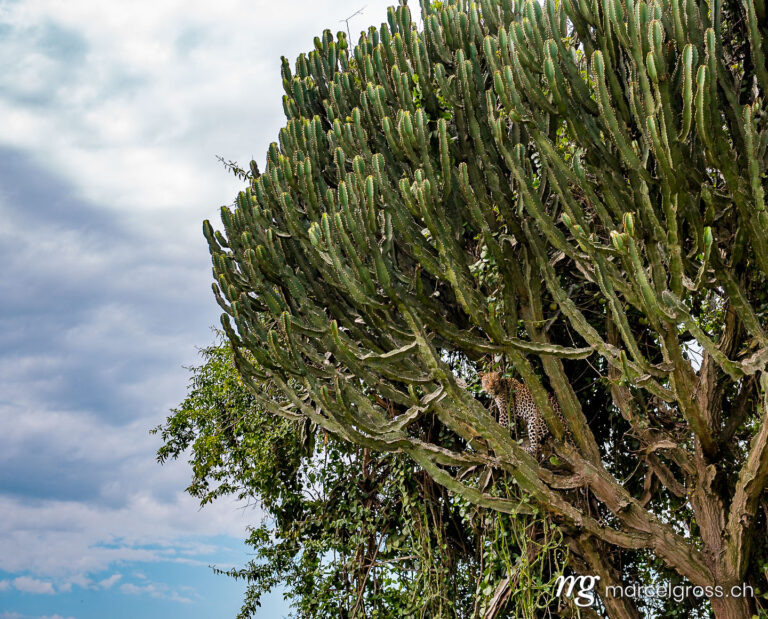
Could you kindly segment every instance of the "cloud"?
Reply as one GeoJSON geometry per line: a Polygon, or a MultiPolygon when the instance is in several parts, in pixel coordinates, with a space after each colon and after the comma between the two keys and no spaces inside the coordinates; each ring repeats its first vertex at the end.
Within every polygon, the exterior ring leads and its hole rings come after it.
{"type": "Polygon", "coordinates": [[[126,583],[120,586],[121,592],[128,595],[146,595],[154,598],[161,599],[188,604],[193,602],[192,598],[186,597],[164,585],[153,583],[142,585],[137,585],[130,583],[126,583]]]}
{"type": "MultiPolygon", "coordinates": [[[[190,597],[148,579],[127,582],[114,569],[128,562],[207,566],[221,559],[220,536],[241,540],[260,513],[225,500],[201,510],[195,500],[183,494],[191,472],[183,462],[159,467],[154,458],[159,441],[148,434],[184,396],[188,377],[182,367],[196,362],[195,347],[208,344],[219,313],[210,293],[210,259],[200,231],[201,219],[216,216],[218,205],[231,202],[241,184],[215,162],[215,154],[246,164],[252,156],[261,162],[282,123],[280,54],[292,57],[312,48],[312,38],[325,26],[340,30],[340,21],[360,8],[359,0],[296,0],[290,3],[247,3],[235,0],[191,4],[182,0],[95,3],[90,0],[21,0],[0,4],[0,52],[7,68],[0,75],[0,110],[4,129],[0,137],[0,373],[0,569],[12,577],[0,582],[0,590],[44,594],[65,593],[74,587],[184,602],[190,597]]],[[[352,30],[384,19],[389,0],[369,0],[365,15],[352,21],[352,30]]],[[[8,610],[0,619],[22,618],[8,610]]]]}
{"type": "Polygon", "coordinates": [[[25,576],[14,578],[12,582],[15,589],[22,592],[36,594],[53,594],[55,591],[52,583],[25,576]]]}
{"type": "Polygon", "coordinates": [[[216,534],[242,538],[247,524],[258,514],[244,514],[232,501],[200,509],[192,498],[178,491],[174,502],[158,500],[146,493],[134,495],[123,507],[112,509],[71,501],[24,502],[8,497],[0,497],[0,511],[8,516],[0,524],[0,545],[5,549],[0,558],[0,570],[9,573],[27,571],[63,582],[73,581],[80,586],[92,586],[93,582],[87,575],[102,572],[117,562],[177,563],[207,565],[219,549],[218,545],[201,543],[199,538],[216,534]]]}
{"type": "MultiPolygon", "coordinates": [[[[12,26],[4,55],[17,70],[4,79],[11,94],[0,106],[7,125],[6,143],[42,154],[68,178],[76,179],[86,198],[109,208],[156,214],[159,209],[199,208],[206,202],[209,208],[221,199],[221,185],[210,183],[213,154],[244,160],[253,155],[262,160],[267,143],[275,140],[282,120],[279,55],[293,57],[312,48],[312,39],[325,25],[336,31],[344,26],[340,21],[361,7],[357,0],[323,0],[286,3],[261,3],[257,9],[238,0],[222,0],[214,4],[198,3],[192,6],[180,0],[95,5],[84,0],[68,2],[66,8],[54,0],[29,0],[6,7],[6,22],[12,26]],[[40,101],[40,106],[18,105],[20,87],[24,97],[40,101]],[[29,80],[31,70],[37,79],[29,80]]],[[[392,0],[369,1],[364,17],[353,19],[352,27],[385,20],[384,9],[392,0]]]]}
{"type": "Polygon", "coordinates": [[[122,578],[122,574],[114,574],[108,578],[101,580],[98,584],[100,588],[105,589],[109,589],[115,584],[122,578]]]}
{"type": "Polygon", "coordinates": [[[75,199],[69,185],[50,183],[51,192],[41,204],[63,199],[70,219],[91,223],[71,230],[56,214],[35,219],[23,207],[19,197],[1,191],[14,171],[17,187],[24,178],[47,178],[46,171],[19,164],[13,169],[0,165],[0,259],[9,278],[0,280],[0,391],[0,511],[5,515],[0,524],[0,570],[54,578],[60,592],[72,586],[93,587],[93,576],[122,561],[215,563],[216,545],[201,546],[194,538],[221,535],[241,539],[256,513],[239,511],[236,504],[226,502],[201,512],[195,500],[183,494],[191,471],[181,462],[159,467],[154,456],[159,443],[147,430],[161,422],[183,394],[188,375],[181,365],[194,360],[195,345],[207,343],[214,314],[201,309],[184,320],[184,307],[203,307],[193,290],[203,288],[203,276],[184,266],[184,260],[172,260],[164,267],[152,266],[152,252],[145,242],[114,223],[114,217],[91,217],[90,206],[75,199]],[[43,230],[44,250],[24,231],[28,229],[43,230]],[[110,236],[113,225],[118,231],[111,246],[97,239],[110,236]],[[181,290],[165,284],[175,279],[181,290]],[[8,284],[24,280],[22,287],[8,284]]]}

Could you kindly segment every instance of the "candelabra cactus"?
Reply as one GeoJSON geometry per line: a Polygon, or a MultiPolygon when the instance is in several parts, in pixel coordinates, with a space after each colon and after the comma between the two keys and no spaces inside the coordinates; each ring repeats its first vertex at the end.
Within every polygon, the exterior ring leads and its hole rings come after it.
{"type": "MultiPolygon", "coordinates": [[[[286,124],[269,150],[263,174],[252,163],[253,181],[222,214],[223,232],[203,225],[213,259],[215,292],[239,368],[265,407],[279,415],[305,416],[329,431],[373,449],[403,451],[436,480],[480,507],[510,512],[524,511],[529,504],[485,493],[474,472],[492,469],[514,481],[533,503],[562,527],[580,570],[601,575],[601,586],[622,583],[619,553],[651,552],[659,570],[674,570],[695,585],[726,587],[761,579],[756,566],[768,553],[753,533],[765,524],[765,489],[768,478],[768,338],[767,334],[768,220],[764,196],[768,143],[763,101],[768,85],[768,18],[764,1],[641,0],[449,1],[422,4],[419,28],[406,5],[389,9],[387,23],[364,32],[353,50],[343,33],[315,38],[315,50],[282,67],[286,124]],[[489,414],[448,362],[455,357],[478,369],[490,357],[503,358],[526,384],[549,427],[560,467],[536,462],[489,414]],[[460,448],[425,442],[416,429],[429,416],[459,439],[460,448]],[[582,486],[602,513],[601,521],[572,496],[582,486]],[[548,399],[554,391],[573,441],[563,441],[566,430],[548,399]],[[672,513],[696,522],[689,528],[672,513]]],[[[712,596],[716,617],[748,617],[755,609],[753,599],[712,596]]],[[[639,616],[632,600],[602,597],[611,617],[639,616]]]]}

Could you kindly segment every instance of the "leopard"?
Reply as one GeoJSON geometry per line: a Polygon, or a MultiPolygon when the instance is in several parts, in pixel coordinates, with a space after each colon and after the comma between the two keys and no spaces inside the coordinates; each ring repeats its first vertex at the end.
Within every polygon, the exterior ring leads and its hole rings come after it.
{"type": "MultiPolygon", "coordinates": [[[[505,428],[509,428],[509,411],[512,410],[525,426],[529,440],[528,445],[524,447],[525,451],[535,458],[538,458],[540,447],[545,439],[550,435],[550,431],[537,406],[530,390],[524,383],[516,379],[503,377],[500,372],[479,373],[482,390],[493,398],[492,406],[496,408],[498,416],[498,423],[505,428]]],[[[567,425],[557,400],[553,395],[549,394],[548,401],[562,424],[567,429],[567,425]]]]}

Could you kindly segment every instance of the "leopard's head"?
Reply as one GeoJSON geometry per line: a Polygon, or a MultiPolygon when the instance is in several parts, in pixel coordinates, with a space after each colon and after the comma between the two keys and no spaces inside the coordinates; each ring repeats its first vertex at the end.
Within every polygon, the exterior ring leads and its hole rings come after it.
{"type": "Polygon", "coordinates": [[[480,372],[479,375],[481,379],[481,388],[487,393],[491,395],[495,395],[501,392],[503,388],[504,380],[500,372],[480,372]]]}

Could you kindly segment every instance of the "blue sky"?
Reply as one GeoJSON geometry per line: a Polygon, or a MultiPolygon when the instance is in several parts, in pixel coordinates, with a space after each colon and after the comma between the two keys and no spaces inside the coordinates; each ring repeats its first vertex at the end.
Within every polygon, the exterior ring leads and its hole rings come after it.
{"type": "MultiPolygon", "coordinates": [[[[148,434],[184,396],[188,376],[184,368],[197,362],[197,349],[210,343],[219,312],[210,292],[210,267],[200,225],[204,218],[216,218],[219,205],[231,202],[240,186],[215,160],[216,154],[246,164],[252,157],[260,162],[283,122],[279,58],[311,49],[313,37],[366,6],[350,23],[353,33],[384,20],[389,0],[242,0],[136,0],[127,4],[92,0],[0,0],[0,253],[0,619],[194,618],[235,617],[244,586],[212,573],[208,566],[232,567],[247,562],[246,527],[260,518],[258,508],[224,501],[201,510],[183,491],[191,475],[184,461],[160,467],[154,460],[159,438],[148,434]]],[[[283,617],[288,611],[278,591],[267,600],[259,617],[283,617]]]]}

